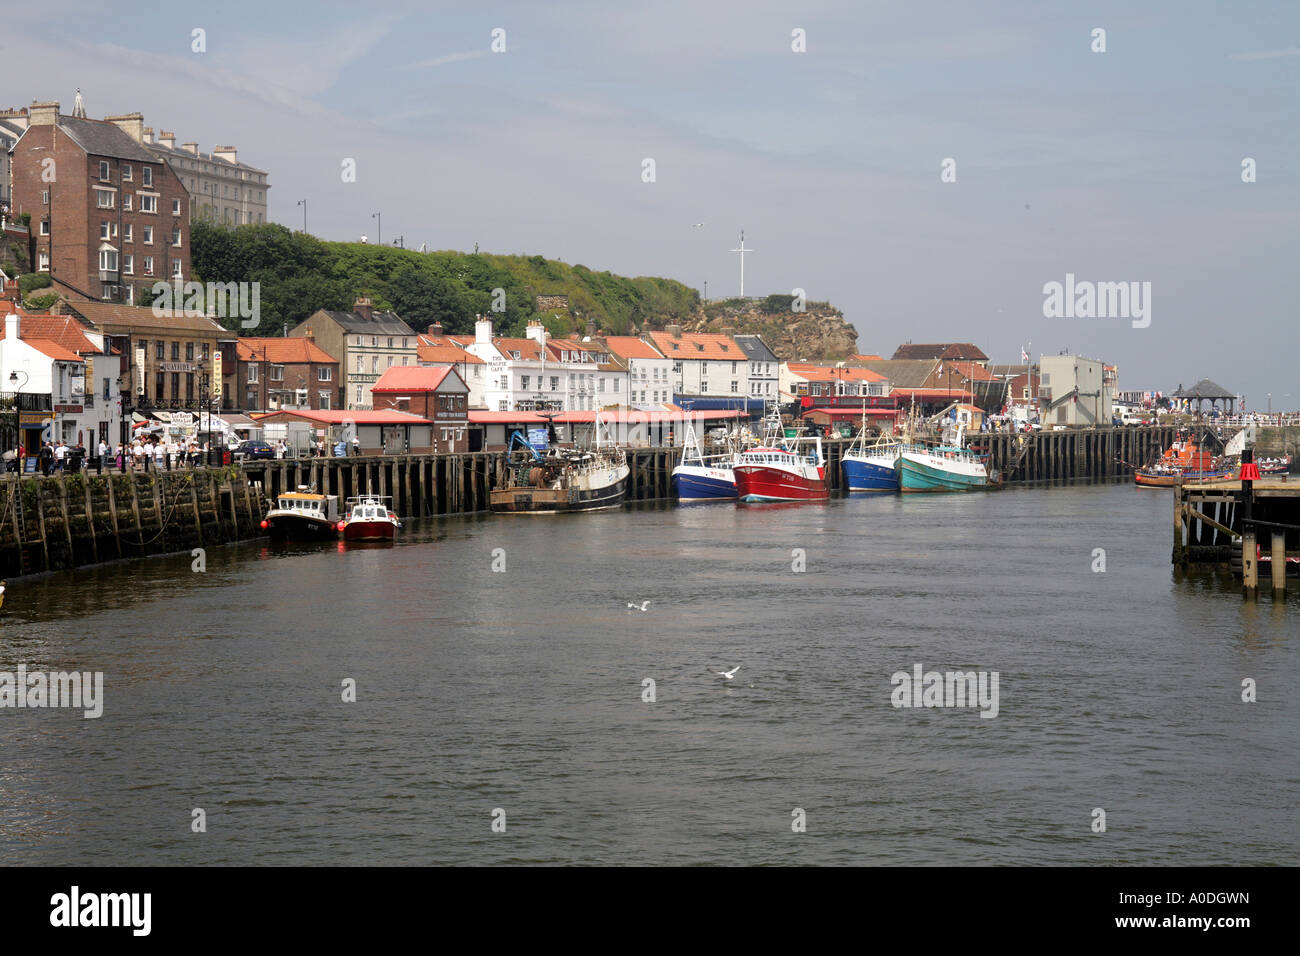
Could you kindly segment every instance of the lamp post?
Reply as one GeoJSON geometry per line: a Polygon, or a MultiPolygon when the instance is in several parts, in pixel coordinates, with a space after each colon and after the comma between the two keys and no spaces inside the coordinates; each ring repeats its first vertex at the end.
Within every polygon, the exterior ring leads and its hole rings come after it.
{"type": "Polygon", "coordinates": [[[297,205],[302,206],[303,210],[303,233],[306,234],[307,230],[307,199],[303,199],[297,201],[297,205]]]}
{"type": "Polygon", "coordinates": [[[21,405],[20,397],[21,393],[21,388],[25,386],[29,380],[28,373],[22,370],[14,370],[10,372],[9,381],[13,383],[17,383],[19,374],[23,374],[23,381],[22,385],[15,384],[15,397],[14,401],[15,409],[15,422],[17,429],[19,442],[22,447],[26,446],[25,438],[23,432],[20,421],[21,405]]]}
{"type": "Polygon", "coordinates": [[[380,212],[372,213],[372,218],[377,219],[377,244],[382,246],[382,216],[380,212]]]}

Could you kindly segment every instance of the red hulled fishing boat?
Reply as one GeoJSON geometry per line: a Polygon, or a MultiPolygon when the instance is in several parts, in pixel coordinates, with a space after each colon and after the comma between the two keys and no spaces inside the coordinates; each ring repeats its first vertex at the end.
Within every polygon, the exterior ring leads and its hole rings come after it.
{"type": "Polygon", "coordinates": [[[819,436],[786,440],[780,444],[764,445],[748,449],[740,454],[733,468],[738,499],[749,502],[776,501],[820,501],[829,499],[829,486],[825,471],[825,461],[819,436]]]}

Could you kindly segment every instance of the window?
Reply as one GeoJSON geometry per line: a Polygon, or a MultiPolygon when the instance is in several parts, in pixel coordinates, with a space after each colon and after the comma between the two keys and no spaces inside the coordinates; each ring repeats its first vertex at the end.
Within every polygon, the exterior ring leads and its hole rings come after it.
{"type": "Polygon", "coordinates": [[[49,254],[45,251],[40,251],[38,254],[38,271],[45,272],[49,272],[49,254]]]}
{"type": "Polygon", "coordinates": [[[193,361],[195,352],[193,342],[185,342],[185,357],[186,361],[193,361]]]}
{"type": "Polygon", "coordinates": [[[364,356],[358,355],[356,362],[356,370],[359,374],[364,372],[364,356]]]}
{"type": "Polygon", "coordinates": [[[99,161],[99,179],[102,181],[110,181],[110,165],[108,161],[99,161]]]}
{"type": "Polygon", "coordinates": [[[525,391],[529,390],[530,376],[528,375],[523,375],[521,381],[521,389],[525,391]]]}
{"type": "Polygon", "coordinates": [[[114,208],[114,195],[112,190],[95,189],[96,199],[96,207],[102,209],[110,209],[114,208]]]}
{"type": "Polygon", "coordinates": [[[201,348],[201,355],[202,361],[207,362],[210,357],[210,343],[204,341],[201,348]]]}
{"type": "Polygon", "coordinates": [[[379,371],[379,356],[372,356],[372,367],[371,372],[377,374],[379,371]]]}
{"type": "Polygon", "coordinates": [[[332,381],[332,368],[328,367],[320,367],[318,370],[318,381],[323,382],[327,382],[332,381]]]}
{"type": "Polygon", "coordinates": [[[284,365],[273,364],[269,366],[270,381],[282,382],[284,378],[284,365]]]}
{"type": "Polygon", "coordinates": [[[550,391],[557,391],[559,388],[559,376],[551,376],[550,381],[550,391]]]}
{"type": "Polygon", "coordinates": [[[371,336],[371,347],[378,347],[378,336],[371,336]]]}
{"type": "Polygon", "coordinates": [[[157,372],[156,375],[155,385],[156,385],[155,399],[160,400],[164,399],[165,389],[165,373],[161,372],[157,372]]]}
{"type": "Polygon", "coordinates": [[[408,348],[408,338],[403,336],[402,341],[402,348],[408,348]]]}
{"type": "Polygon", "coordinates": [[[153,227],[147,225],[142,227],[142,240],[144,244],[153,244],[153,227]]]}
{"type": "Polygon", "coordinates": [[[388,337],[387,343],[387,347],[391,350],[394,346],[394,337],[388,337]]]}
{"type": "Polygon", "coordinates": [[[142,182],[145,187],[153,187],[153,168],[147,166],[142,168],[142,182]]]}
{"type": "Polygon", "coordinates": [[[178,259],[173,261],[172,266],[172,278],[179,279],[183,278],[183,264],[182,260],[178,259]]]}
{"type": "Polygon", "coordinates": [[[181,246],[181,229],[178,227],[174,227],[172,231],[172,244],[175,248],[181,246]]]}
{"type": "Polygon", "coordinates": [[[132,211],[132,195],[129,193],[124,193],[122,200],[122,207],[124,211],[132,211]]]}
{"type": "Polygon", "coordinates": [[[327,390],[318,391],[319,407],[322,410],[329,410],[331,406],[330,397],[331,393],[327,390]]]}
{"type": "Polygon", "coordinates": [[[732,380],[730,384],[730,389],[732,393],[738,393],[738,383],[736,380],[732,380]]]}
{"type": "Polygon", "coordinates": [[[50,201],[50,192],[48,189],[42,191],[42,204],[49,205],[50,201]]]}
{"type": "Polygon", "coordinates": [[[157,213],[157,196],[150,194],[140,194],[140,211],[146,213],[157,213]]]}
{"type": "Polygon", "coordinates": [[[359,405],[363,402],[362,394],[363,390],[361,385],[357,385],[355,391],[355,403],[359,405]]]}
{"type": "Polygon", "coordinates": [[[134,270],[133,255],[127,254],[122,257],[123,265],[122,269],[123,273],[130,275],[134,274],[134,270]]]}
{"type": "Polygon", "coordinates": [[[179,341],[173,341],[170,343],[171,361],[180,361],[180,345],[179,341]]]}
{"type": "Polygon", "coordinates": [[[602,376],[599,380],[598,385],[598,391],[603,393],[605,390],[606,379],[602,376]]]}
{"type": "Polygon", "coordinates": [[[172,214],[178,217],[181,213],[181,200],[177,199],[172,199],[172,214]]]}
{"type": "Polygon", "coordinates": [[[156,340],[155,344],[156,352],[156,360],[161,361],[165,359],[165,343],[160,340],[156,340]]]}
{"type": "Polygon", "coordinates": [[[100,226],[100,236],[101,240],[107,240],[110,236],[110,223],[106,220],[102,220],[100,226]]]}
{"type": "Polygon", "coordinates": [[[613,391],[616,393],[620,392],[620,381],[617,377],[613,381],[614,386],[613,391]]]}
{"type": "Polygon", "coordinates": [[[128,223],[124,225],[123,241],[128,242],[133,242],[133,228],[132,224],[128,223]]]}
{"type": "Polygon", "coordinates": [[[121,177],[122,181],[131,181],[133,177],[132,167],[128,164],[124,164],[121,169],[121,177]]]}
{"type": "Polygon", "coordinates": [[[180,397],[180,373],[174,371],[171,375],[171,397],[174,399],[180,397]]]}
{"type": "Polygon", "coordinates": [[[118,255],[117,250],[110,248],[104,248],[99,251],[99,267],[101,271],[110,272],[116,272],[118,265],[118,255]]]}
{"type": "Polygon", "coordinates": [[[143,274],[147,276],[151,276],[154,274],[153,267],[153,256],[145,256],[143,259],[143,274]]]}
{"type": "Polygon", "coordinates": [[[259,379],[259,364],[251,362],[247,366],[247,371],[246,380],[250,383],[256,383],[259,379]]]}

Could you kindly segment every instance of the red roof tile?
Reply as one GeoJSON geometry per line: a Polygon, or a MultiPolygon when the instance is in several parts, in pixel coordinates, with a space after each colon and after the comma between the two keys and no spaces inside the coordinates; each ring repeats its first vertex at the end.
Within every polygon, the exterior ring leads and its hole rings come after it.
{"type": "Polygon", "coordinates": [[[395,392],[419,392],[436,391],[449,376],[460,379],[451,367],[408,366],[391,366],[384,372],[371,388],[372,392],[390,393],[395,392]]]}
{"type": "Polygon", "coordinates": [[[326,364],[337,363],[337,359],[331,356],[308,338],[296,337],[252,337],[240,338],[237,343],[237,358],[241,361],[265,361],[276,364],[322,363],[326,364]]]}
{"type": "Polygon", "coordinates": [[[610,353],[624,359],[658,359],[663,357],[652,345],[639,338],[631,336],[610,336],[603,339],[610,353]]]}
{"type": "Polygon", "coordinates": [[[649,332],[654,344],[665,357],[672,359],[686,359],[748,361],[745,354],[729,335],[714,333],[685,333],[679,337],[674,337],[665,332],[649,332]]]}

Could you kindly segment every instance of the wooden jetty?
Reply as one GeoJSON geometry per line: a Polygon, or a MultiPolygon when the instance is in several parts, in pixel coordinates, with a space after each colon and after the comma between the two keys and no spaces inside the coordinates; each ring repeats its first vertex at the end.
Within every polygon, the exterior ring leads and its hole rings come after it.
{"type": "Polygon", "coordinates": [[[1172,559],[1177,567],[1188,569],[1196,567],[1229,572],[1242,579],[1243,592],[1249,597],[1257,594],[1261,564],[1267,568],[1267,582],[1276,594],[1285,593],[1288,577],[1300,576],[1300,482],[1268,479],[1251,482],[1235,480],[1175,485],[1173,506],[1174,532],[1172,559]]]}

